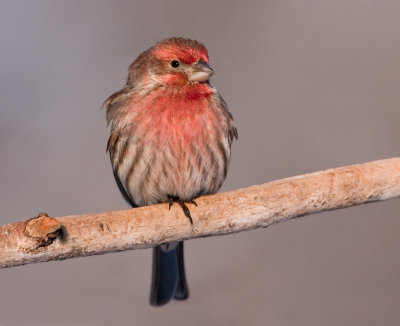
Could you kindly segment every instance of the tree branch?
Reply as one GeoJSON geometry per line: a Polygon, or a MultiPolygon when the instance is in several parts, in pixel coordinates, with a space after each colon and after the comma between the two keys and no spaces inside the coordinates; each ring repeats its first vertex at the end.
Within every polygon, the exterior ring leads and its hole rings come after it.
{"type": "Polygon", "coordinates": [[[260,185],[196,199],[198,207],[190,206],[194,223],[192,227],[178,205],[174,205],[168,211],[168,204],[163,204],[126,210],[86,215],[52,218],[43,213],[35,218],[2,226],[0,230],[0,267],[4,268],[25,264],[107,253],[111,252],[151,247],[165,242],[232,233],[268,226],[275,223],[314,213],[351,206],[374,201],[380,201],[400,196],[400,157],[323,171],[284,179],[260,185]]]}

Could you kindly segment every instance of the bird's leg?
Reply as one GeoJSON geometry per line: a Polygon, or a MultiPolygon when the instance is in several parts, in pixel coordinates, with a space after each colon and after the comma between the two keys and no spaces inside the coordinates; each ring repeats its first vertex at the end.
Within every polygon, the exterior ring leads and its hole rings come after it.
{"type": "Polygon", "coordinates": [[[182,209],[185,215],[189,220],[190,224],[193,225],[193,222],[189,208],[186,205],[186,203],[194,204],[197,208],[197,204],[194,200],[186,201],[182,200],[177,197],[172,196],[168,196],[168,200],[169,208],[170,209],[174,202],[177,202],[180,206],[182,209]]]}

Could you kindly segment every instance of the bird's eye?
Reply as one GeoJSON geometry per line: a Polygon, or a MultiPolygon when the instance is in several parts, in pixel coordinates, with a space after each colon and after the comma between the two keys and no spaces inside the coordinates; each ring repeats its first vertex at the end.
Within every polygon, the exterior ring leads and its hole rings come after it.
{"type": "Polygon", "coordinates": [[[179,61],[175,60],[172,60],[170,63],[170,65],[174,68],[176,68],[180,65],[179,61]]]}

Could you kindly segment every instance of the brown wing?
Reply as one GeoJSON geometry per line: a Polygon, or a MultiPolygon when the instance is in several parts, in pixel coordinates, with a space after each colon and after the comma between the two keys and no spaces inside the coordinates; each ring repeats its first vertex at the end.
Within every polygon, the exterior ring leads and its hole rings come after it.
{"type": "Polygon", "coordinates": [[[232,142],[234,138],[238,139],[238,132],[234,122],[233,117],[228,108],[228,106],[224,99],[218,94],[218,100],[220,105],[219,106],[224,116],[226,117],[228,125],[228,131],[230,143],[232,142]]]}

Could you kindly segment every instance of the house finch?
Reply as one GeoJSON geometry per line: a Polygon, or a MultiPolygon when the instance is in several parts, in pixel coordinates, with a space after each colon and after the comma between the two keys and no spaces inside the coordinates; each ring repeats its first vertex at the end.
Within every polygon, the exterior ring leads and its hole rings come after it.
{"type": "MultiPolygon", "coordinates": [[[[217,192],[225,179],[230,158],[232,139],[238,135],[232,117],[224,100],[210,84],[209,79],[213,74],[206,48],[196,41],[183,38],[170,38],[160,42],[141,54],[130,66],[126,85],[120,90],[113,94],[105,101],[107,122],[112,125],[107,147],[110,156],[115,178],[122,195],[132,207],[167,202],[171,205],[176,201],[181,207],[192,225],[190,212],[186,204],[193,203],[196,197],[217,192]]],[[[153,249],[153,267],[150,303],[155,306],[163,305],[171,299],[184,300],[189,294],[185,276],[183,253],[183,241],[158,246],[153,249]]]]}

